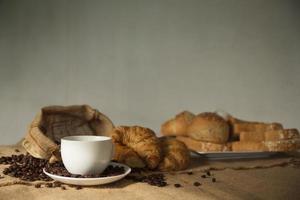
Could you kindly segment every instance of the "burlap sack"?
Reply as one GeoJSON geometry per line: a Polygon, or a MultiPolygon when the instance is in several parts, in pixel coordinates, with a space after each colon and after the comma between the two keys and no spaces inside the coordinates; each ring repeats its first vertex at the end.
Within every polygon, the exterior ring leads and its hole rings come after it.
{"type": "Polygon", "coordinates": [[[45,159],[50,159],[50,161],[55,161],[60,159],[59,147],[60,139],[63,137],[71,135],[102,135],[109,136],[109,132],[113,129],[114,126],[112,122],[108,117],[96,110],[87,105],[76,105],[72,106],[51,106],[42,108],[40,113],[38,114],[30,125],[27,133],[22,143],[23,146],[26,150],[30,154],[35,157],[45,159]]]}

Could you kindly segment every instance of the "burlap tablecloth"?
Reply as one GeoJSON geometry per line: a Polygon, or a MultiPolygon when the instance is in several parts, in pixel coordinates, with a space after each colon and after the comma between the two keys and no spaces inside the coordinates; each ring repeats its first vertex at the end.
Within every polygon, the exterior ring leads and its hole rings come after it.
{"type": "MultiPolygon", "coordinates": [[[[32,183],[27,183],[5,175],[2,172],[6,165],[0,165],[0,175],[4,177],[0,179],[0,199],[7,200],[19,199],[42,200],[51,200],[70,199],[75,200],[82,199],[86,199],[137,200],[147,199],[170,200],[182,199],[186,200],[201,199],[300,199],[300,174],[298,153],[292,157],[288,156],[281,156],[268,159],[243,160],[221,161],[210,161],[202,159],[198,157],[193,157],[193,162],[188,171],[193,171],[192,176],[184,172],[166,173],[168,186],[164,187],[159,187],[151,186],[145,183],[135,183],[129,180],[124,179],[118,182],[111,184],[102,186],[86,187],[80,190],[67,186],[67,191],[60,188],[35,188],[32,183]],[[213,183],[211,178],[203,178],[201,177],[206,169],[210,169],[217,181],[213,183]],[[200,182],[201,186],[197,187],[192,184],[196,181],[200,182]],[[175,182],[183,186],[179,188],[174,187],[175,182]]],[[[16,145],[14,146],[0,146],[0,156],[14,154],[25,153],[21,146],[16,145]],[[15,149],[21,150],[17,153],[15,149]]]]}

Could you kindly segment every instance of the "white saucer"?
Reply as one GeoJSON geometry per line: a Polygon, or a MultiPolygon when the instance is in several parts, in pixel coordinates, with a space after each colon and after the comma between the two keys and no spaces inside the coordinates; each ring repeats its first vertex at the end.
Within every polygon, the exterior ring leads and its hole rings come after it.
{"type": "Polygon", "coordinates": [[[94,178],[82,178],[66,177],[58,175],[53,174],[46,172],[45,167],[43,170],[44,173],[53,179],[60,182],[73,185],[79,185],[86,186],[99,185],[111,183],[119,180],[123,178],[131,172],[131,168],[126,165],[118,163],[112,162],[111,161],[110,165],[124,167],[125,171],[124,174],[120,174],[120,175],[104,177],[94,178]]]}

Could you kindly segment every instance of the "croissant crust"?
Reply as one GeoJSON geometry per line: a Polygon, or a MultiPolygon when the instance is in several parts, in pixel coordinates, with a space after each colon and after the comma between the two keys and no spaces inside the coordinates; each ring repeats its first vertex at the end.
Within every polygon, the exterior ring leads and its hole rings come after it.
{"type": "Polygon", "coordinates": [[[146,166],[144,162],[137,154],[134,150],[129,147],[122,145],[119,143],[115,143],[114,155],[113,160],[123,163],[131,167],[136,168],[143,168],[146,166]]]}
{"type": "Polygon", "coordinates": [[[115,128],[112,132],[111,136],[114,142],[130,148],[135,152],[137,153],[140,158],[144,161],[148,168],[153,169],[157,167],[160,161],[162,156],[158,138],[156,137],[154,132],[151,129],[137,126],[131,126],[133,127],[125,126],[120,126],[115,128]]]}
{"type": "Polygon", "coordinates": [[[163,137],[161,138],[160,139],[160,143],[163,153],[163,158],[161,162],[158,167],[159,171],[172,171],[183,170],[187,168],[190,162],[190,156],[189,151],[185,144],[183,142],[179,141],[174,138],[167,137],[163,137]]]}

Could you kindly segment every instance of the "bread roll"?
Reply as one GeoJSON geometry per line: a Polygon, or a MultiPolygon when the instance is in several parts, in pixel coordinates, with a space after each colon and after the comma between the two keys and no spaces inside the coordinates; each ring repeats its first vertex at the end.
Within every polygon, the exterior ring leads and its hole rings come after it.
{"type": "Polygon", "coordinates": [[[222,144],[227,142],[229,137],[229,126],[227,122],[221,117],[215,113],[211,113],[207,112],[206,113],[202,113],[196,116],[188,128],[187,133],[188,136],[196,140],[207,142],[216,143],[222,144]]]}
{"type": "Polygon", "coordinates": [[[226,144],[219,144],[207,142],[199,141],[193,139],[188,137],[178,136],[177,135],[176,139],[184,143],[188,148],[188,149],[199,152],[219,152],[228,151],[230,150],[230,146],[226,144]]]}
{"type": "Polygon", "coordinates": [[[162,124],[161,129],[161,133],[165,136],[178,136],[180,135],[185,136],[186,134],[188,125],[189,125],[195,116],[194,114],[188,111],[183,111],[175,116],[175,118],[169,120],[162,124]]]}

